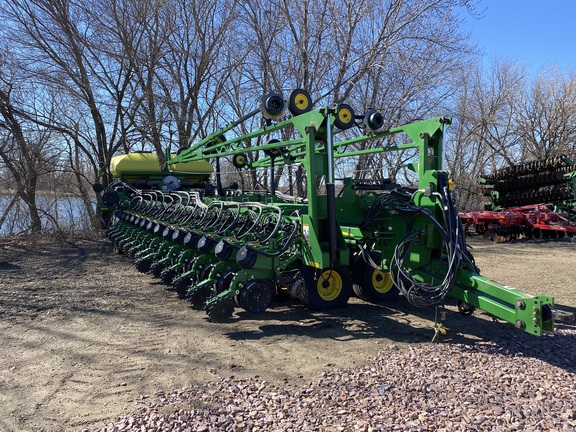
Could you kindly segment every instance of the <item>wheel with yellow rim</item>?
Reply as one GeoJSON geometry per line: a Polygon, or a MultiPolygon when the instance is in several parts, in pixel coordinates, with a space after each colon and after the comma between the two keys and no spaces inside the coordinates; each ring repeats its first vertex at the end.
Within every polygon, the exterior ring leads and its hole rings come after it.
{"type": "Polygon", "coordinates": [[[232,156],[232,163],[236,168],[241,169],[247,166],[247,160],[245,155],[243,154],[236,154],[232,156]]]}
{"type": "MultiPolygon", "coordinates": [[[[217,153],[220,150],[216,146],[225,142],[226,138],[224,134],[221,134],[211,140],[208,144],[207,147],[213,147],[213,148],[209,150],[204,152],[204,154],[208,155],[217,153]]],[[[178,153],[179,155],[180,151],[180,149],[178,153]]]]}
{"type": "Polygon", "coordinates": [[[305,285],[300,296],[300,300],[309,307],[316,310],[323,310],[332,309],[345,306],[352,294],[352,280],[349,269],[341,265],[336,265],[331,268],[326,268],[321,270],[312,267],[306,266],[301,270],[305,285]]]}
{"type": "Polygon", "coordinates": [[[310,111],[312,108],[312,104],[310,96],[308,92],[302,89],[294,89],[290,94],[288,98],[288,108],[290,112],[293,116],[297,116],[310,111]]]}
{"type": "Polygon", "coordinates": [[[336,109],[336,116],[334,124],[335,127],[341,130],[345,130],[351,128],[355,123],[355,114],[353,109],[350,105],[346,104],[339,104],[336,109]]]}
{"type": "MultiPolygon", "coordinates": [[[[281,150],[282,152],[283,148],[270,148],[272,149],[268,149],[264,150],[265,155],[271,157],[271,158],[275,158],[281,155],[281,150]]],[[[278,139],[272,139],[267,142],[267,144],[279,143],[281,141],[278,139]]]]}
{"type": "MultiPolygon", "coordinates": [[[[399,295],[399,290],[394,284],[390,273],[374,267],[364,261],[362,257],[359,257],[357,262],[353,266],[354,283],[353,290],[357,297],[370,302],[377,303],[396,299],[399,295]]],[[[380,261],[379,254],[372,253],[371,258],[378,265],[380,261]]]]}

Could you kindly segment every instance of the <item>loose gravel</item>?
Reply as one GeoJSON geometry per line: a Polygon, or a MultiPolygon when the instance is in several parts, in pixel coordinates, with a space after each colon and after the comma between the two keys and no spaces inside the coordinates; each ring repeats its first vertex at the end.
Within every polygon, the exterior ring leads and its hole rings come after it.
{"type": "Polygon", "coordinates": [[[576,431],[576,327],[565,325],[552,334],[539,338],[517,331],[504,334],[489,342],[481,342],[471,345],[445,343],[403,346],[388,345],[368,364],[348,369],[323,372],[317,381],[302,387],[279,387],[263,381],[230,378],[188,387],[171,392],[158,391],[152,401],[134,414],[122,416],[119,420],[93,432],[131,431],[183,431],[206,432],[231,431],[439,431],[576,431]]]}

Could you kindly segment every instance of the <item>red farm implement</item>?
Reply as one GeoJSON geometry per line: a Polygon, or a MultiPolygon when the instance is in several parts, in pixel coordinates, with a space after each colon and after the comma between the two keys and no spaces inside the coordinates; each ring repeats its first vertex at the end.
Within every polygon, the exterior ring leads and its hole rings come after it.
{"type": "Polygon", "coordinates": [[[466,211],[458,214],[467,231],[474,226],[477,233],[490,240],[498,242],[526,238],[557,238],[572,237],[576,232],[576,166],[570,158],[564,155],[559,155],[540,160],[527,162],[502,168],[489,175],[485,175],[477,180],[484,192],[484,196],[489,196],[491,201],[484,211],[466,211]]]}
{"type": "Polygon", "coordinates": [[[576,236],[576,224],[567,219],[567,215],[554,212],[546,205],[539,204],[496,211],[469,211],[459,213],[467,233],[473,225],[476,232],[489,240],[497,242],[527,238],[562,238],[576,236]]]}

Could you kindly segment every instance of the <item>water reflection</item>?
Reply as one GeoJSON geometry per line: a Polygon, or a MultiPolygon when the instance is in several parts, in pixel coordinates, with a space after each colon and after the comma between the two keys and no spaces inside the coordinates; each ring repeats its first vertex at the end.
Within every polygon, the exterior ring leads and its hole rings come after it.
{"type": "MultiPolygon", "coordinates": [[[[90,228],[90,223],[89,218],[83,201],[77,197],[61,197],[39,196],[36,200],[42,222],[43,231],[47,233],[52,233],[60,231],[73,232],[81,231],[90,228]]],[[[26,234],[30,234],[30,219],[27,207],[22,200],[18,200],[6,215],[5,214],[13,198],[11,195],[0,195],[0,236],[26,234]]]]}

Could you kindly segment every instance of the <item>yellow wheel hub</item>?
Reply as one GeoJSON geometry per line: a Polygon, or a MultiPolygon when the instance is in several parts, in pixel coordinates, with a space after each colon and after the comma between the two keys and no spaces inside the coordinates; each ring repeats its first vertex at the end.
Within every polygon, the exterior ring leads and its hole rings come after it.
{"type": "Polygon", "coordinates": [[[342,123],[346,123],[350,122],[352,118],[352,114],[350,110],[346,108],[342,108],[338,110],[338,117],[342,123]]]}
{"type": "Polygon", "coordinates": [[[304,111],[305,110],[309,107],[309,99],[304,95],[299,95],[295,98],[294,102],[295,106],[299,109],[304,111]]]}
{"type": "Polygon", "coordinates": [[[393,282],[391,277],[389,273],[381,271],[382,270],[375,269],[372,274],[372,284],[374,288],[378,293],[383,294],[387,293],[393,286],[393,282]]]}
{"type": "Polygon", "coordinates": [[[333,270],[325,270],[319,277],[317,283],[317,290],[319,295],[322,300],[327,301],[332,301],[338,298],[341,293],[343,289],[343,280],[340,274],[333,270]]]}

